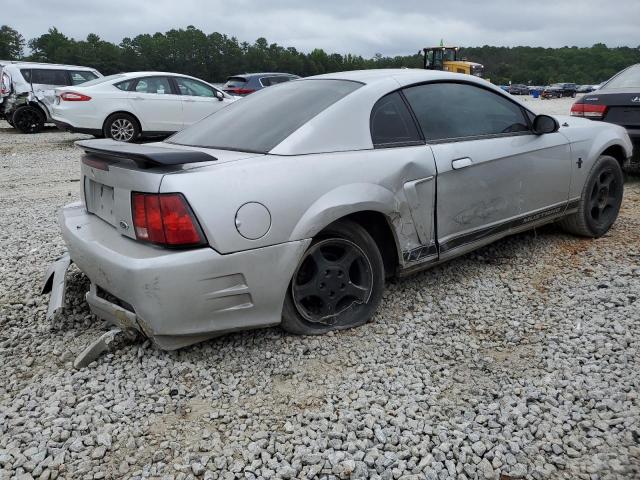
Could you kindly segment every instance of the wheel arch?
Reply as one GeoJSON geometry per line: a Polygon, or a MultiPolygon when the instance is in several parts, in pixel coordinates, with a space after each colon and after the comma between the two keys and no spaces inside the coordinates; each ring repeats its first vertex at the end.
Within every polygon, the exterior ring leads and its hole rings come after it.
{"type": "Polygon", "coordinates": [[[305,213],[295,227],[292,233],[291,239],[313,238],[333,223],[343,219],[347,219],[355,222],[362,226],[372,237],[376,243],[383,257],[385,269],[389,274],[394,274],[400,263],[400,253],[402,249],[392,220],[400,216],[399,212],[393,209],[399,205],[399,201],[391,191],[379,185],[374,184],[362,183],[341,186],[320,197],[305,213]]]}
{"type": "Polygon", "coordinates": [[[103,122],[102,127],[102,132],[104,133],[106,126],[107,122],[113,115],[120,114],[124,114],[129,115],[134,118],[138,125],[139,130],[141,135],[143,132],[142,124],[139,118],[133,113],[129,111],[125,110],[117,110],[108,114],[103,122]]]}
{"type": "Polygon", "coordinates": [[[612,157],[616,159],[622,168],[624,167],[628,157],[625,150],[623,146],[619,144],[614,144],[605,148],[598,156],[607,155],[612,157]]]}

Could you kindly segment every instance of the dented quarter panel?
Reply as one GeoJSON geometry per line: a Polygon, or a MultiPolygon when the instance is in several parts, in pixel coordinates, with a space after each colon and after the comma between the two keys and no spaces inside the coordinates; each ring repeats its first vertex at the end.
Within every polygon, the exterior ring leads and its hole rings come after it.
{"type": "MultiPolygon", "coordinates": [[[[184,191],[213,248],[222,253],[228,253],[280,243],[310,238],[335,220],[355,212],[370,210],[383,213],[393,227],[400,251],[410,250],[420,245],[404,189],[405,182],[435,176],[435,165],[431,151],[426,145],[400,148],[297,156],[296,157],[271,155],[199,168],[197,175],[180,172],[164,175],[160,192],[184,191]],[[266,235],[256,240],[245,239],[234,227],[235,214],[240,206],[249,202],[258,202],[269,210],[271,217],[271,227],[266,235]]],[[[435,192],[431,198],[422,198],[421,208],[432,209],[435,192]]]]}

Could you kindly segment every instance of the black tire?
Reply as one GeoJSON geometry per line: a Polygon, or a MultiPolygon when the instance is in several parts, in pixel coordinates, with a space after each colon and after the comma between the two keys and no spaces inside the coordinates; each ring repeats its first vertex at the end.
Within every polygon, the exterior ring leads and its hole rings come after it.
{"type": "Polygon", "coordinates": [[[17,108],[13,114],[11,122],[15,128],[26,134],[40,133],[43,130],[46,118],[45,114],[39,108],[29,105],[24,105],[17,108]]]}
{"type": "Polygon", "coordinates": [[[117,113],[108,117],[103,128],[103,134],[105,138],[110,138],[118,141],[127,142],[134,142],[140,136],[140,126],[136,118],[132,115],[125,113],[117,113]]]}
{"type": "Polygon", "coordinates": [[[365,229],[356,223],[346,220],[340,220],[329,226],[316,237],[301,260],[288,287],[283,308],[282,327],[290,333],[304,335],[318,335],[334,330],[341,330],[356,327],[367,323],[375,312],[382,298],[385,274],[382,256],[374,240],[365,229]]]}
{"type": "Polygon", "coordinates": [[[576,235],[594,238],[601,237],[609,230],[617,218],[623,197],[624,179],[621,167],[617,160],[610,156],[603,155],[599,157],[593,166],[583,189],[577,212],[566,217],[559,221],[560,226],[568,232],[576,235]]]}

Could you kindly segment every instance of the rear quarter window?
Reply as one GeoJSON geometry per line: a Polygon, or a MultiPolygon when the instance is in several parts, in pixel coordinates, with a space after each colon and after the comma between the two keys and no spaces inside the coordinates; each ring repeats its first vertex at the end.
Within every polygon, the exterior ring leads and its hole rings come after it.
{"type": "Polygon", "coordinates": [[[71,79],[72,85],[77,85],[96,79],[97,75],[92,72],[88,71],[71,71],[69,72],[71,79]]]}
{"type": "Polygon", "coordinates": [[[377,101],[373,108],[371,113],[370,124],[373,145],[378,148],[422,144],[419,132],[409,110],[401,96],[398,92],[394,92],[383,97],[377,101]]]}

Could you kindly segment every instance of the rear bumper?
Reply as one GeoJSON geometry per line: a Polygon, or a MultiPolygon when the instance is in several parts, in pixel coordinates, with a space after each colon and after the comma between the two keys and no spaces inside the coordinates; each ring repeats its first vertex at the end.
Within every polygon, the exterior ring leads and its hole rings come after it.
{"type": "Polygon", "coordinates": [[[65,206],[59,213],[59,222],[71,258],[91,281],[91,288],[86,297],[92,310],[97,316],[122,327],[136,329],[153,340],[162,349],[173,349],[201,341],[229,331],[280,324],[283,301],[291,277],[310,240],[292,242],[225,255],[219,254],[210,248],[187,250],[169,250],[137,242],[121,235],[111,226],[94,215],[87,213],[81,203],[65,206]]]}

